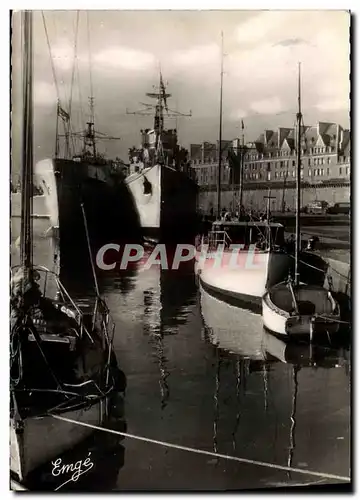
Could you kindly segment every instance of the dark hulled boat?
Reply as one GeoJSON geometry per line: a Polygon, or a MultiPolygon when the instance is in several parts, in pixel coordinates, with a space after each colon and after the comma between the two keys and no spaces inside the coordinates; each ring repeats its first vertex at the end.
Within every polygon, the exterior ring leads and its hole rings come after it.
{"type": "MultiPolygon", "coordinates": [[[[35,181],[44,191],[46,210],[50,217],[52,230],[57,245],[56,252],[60,259],[62,268],[82,264],[84,252],[87,252],[87,237],[85,231],[84,220],[86,216],[89,236],[94,254],[102,245],[110,243],[136,243],[139,238],[139,219],[133,199],[124,181],[127,174],[126,165],[118,159],[112,161],[99,153],[98,146],[99,141],[121,139],[117,137],[111,137],[95,129],[94,100],[92,86],[90,46],[89,49],[90,88],[89,107],[89,118],[83,131],[74,132],[72,113],[72,100],[65,105],[58,99],[56,118],[56,134],[54,159],[47,159],[39,162],[34,169],[35,181]]],[[[74,69],[76,58],[76,42],[74,48],[74,69]]],[[[77,14],[77,31],[80,19],[77,14]]],[[[73,81],[70,93],[73,94],[73,81]]],[[[45,31],[46,24],[44,17],[45,31]]]]}
{"type": "Polygon", "coordinates": [[[178,242],[194,236],[196,231],[197,188],[188,159],[188,151],[178,144],[177,129],[164,129],[164,109],[167,117],[177,116],[181,114],[168,109],[167,100],[171,96],[167,92],[160,72],[160,81],[158,89],[152,93],[147,93],[148,97],[156,99],[155,106],[149,104],[145,110],[137,113],[144,115],[150,114],[150,110],[154,110],[154,124],[153,129],[141,130],[142,139],[140,148],[133,147],[129,150],[130,166],[130,173],[125,180],[134,199],[144,237],[149,240],[166,242],[171,241],[178,242]]]}
{"type": "Polygon", "coordinates": [[[133,199],[124,181],[125,177],[119,165],[96,156],[83,154],[72,159],[60,158],[41,160],[35,167],[35,176],[38,184],[42,186],[45,197],[45,202],[51,223],[52,231],[57,247],[57,253],[60,258],[61,266],[68,267],[81,263],[82,257],[87,250],[87,239],[84,222],[85,215],[92,247],[94,254],[104,245],[110,243],[136,243],[141,238],[140,233],[139,219],[133,199]]]}
{"type": "Polygon", "coordinates": [[[43,267],[35,267],[33,263],[33,228],[31,216],[33,184],[33,13],[25,10],[22,21],[23,95],[21,180],[21,219],[20,266],[14,266],[11,271],[10,314],[10,406],[9,422],[10,436],[10,467],[12,488],[21,489],[29,474],[44,463],[57,458],[59,454],[75,446],[94,432],[92,426],[99,426],[105,422],[112,396],[125,389],[125,379],[118,369],[113,347],[115,326],[112,321],[106,304],[99,294],[95,278],[96,298],[92,311],[80,310],[56,275],[43,267]],[[48,294],[47,286],[51,280],[56,287],[56,299],[52,299],[48,294]]]}

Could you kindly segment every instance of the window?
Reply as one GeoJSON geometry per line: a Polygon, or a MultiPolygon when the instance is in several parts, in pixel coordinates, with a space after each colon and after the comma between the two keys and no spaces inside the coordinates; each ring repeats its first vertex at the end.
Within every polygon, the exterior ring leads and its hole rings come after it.
{"type": "Polygon", "coordinates": [[[327,163],[330,164],[331,163],[331,159],[329,156],[327,159],[327,163]]]}
{"type": "Polygon", "coordinates": [[[324,174],[324,170],[322,167],[321,172],[321,176],[325,175],[324,174]]]}
{"type": "Polygon", "coordinates": [[[292,160],[292,166],[295,166],[295,160],[292,160]]]}
{"type": "Polygon", "coordinates": [[[330,173],[330,169],[328,167],[327,169],[327,175],[331,174],[330,173]]]}
{"type": "Polygon", "coordinates": [[[304,177],[304,172],[302,171],[301,170],[300,175],[301,179],[305,178],[304,177]]]}
{"type": "Polygon", "coordinates": [[[313,174],[315,177],[316,175],[316,169],[314,169],[313,174]]]}
{"type": "Polygon", "coordinates": [[[312,172],[310,168],[308,171],[308,176],[311,176],[312,172]]]}
{"type": "Polygon", "coordinates": [[[308,162],[308,166],[312,165],[311,164],[311,160],[309,157],[308,162]]]}
{"type": "Polygon", "coordinates": [[[295,170],[292,171],[292,176],[295,177],[295,170]]]}
{"type": "Polygon", "coordinates": [[[339,175],[342,175],[342,167],[339,167],[339,175]]]}
{"type": "Polygon", "coordinates": [[[276,170],[275,174],[275,178],[278,178],[278,173],[276,170]]]}
{"type": "Polygon", "coordinates": [[[349,175],[349,169],[350,171],[349,167],[346,167],[346,175],[349,175]]]}

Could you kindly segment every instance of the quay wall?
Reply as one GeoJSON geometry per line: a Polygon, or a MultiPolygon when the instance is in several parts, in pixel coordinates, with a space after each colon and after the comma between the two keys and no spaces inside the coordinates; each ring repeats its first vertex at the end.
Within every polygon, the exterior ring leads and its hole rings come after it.
{"type": "MultiPolygon", "coordinates": [[[[301,206],[304,206],[314,201],[325,201],[331,204],[350,201],[350,184],[345,185],[329,186],[314,185],[302,187],[302,193],[301,206]]],[[[271,187],[270,196],[275,198],[270,200],[270,206],[272,211],[281,211],[284,200],[286,208],[295,211],[296,191],[294,187],[284,189],[280,186],[271,187]]],[[[245,187],[243,193],[243,204],[246,209],[250,209],[263,211],[266,210],[267,201],[264,197],[268,195],[268,187],[265,183],[263,187],[251,188],[245,187]]],[[[215,212],[217,208],[217,192],[215,186],[200,187],[198,198],[198,209],[203,213],[208,213],[212,208],[215,212]]],[[[234,191],[228,187],[223,186],[221,193],[221,209],[233,210],[233,205],[237,209],[239,199],[237,187],[234,191]]]]}

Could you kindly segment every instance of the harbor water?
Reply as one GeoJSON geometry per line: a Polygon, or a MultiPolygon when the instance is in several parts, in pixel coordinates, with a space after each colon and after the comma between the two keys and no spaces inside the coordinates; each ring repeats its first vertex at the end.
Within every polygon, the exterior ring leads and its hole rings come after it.
{"type": "MultiPolygon", "coordinates": [[[[115,446],[115,437],[111,436],[112,450],[101,458],[96,458],[96,448],[110,437],[104,433],[98,433],[96,442],[92,444],[94,468],[89,473],[65,485],[60,491],[99,489],[103,491],[152,490],[191,490],[222,491],[297,485],[342,483],[326,475],[350,477],[351,357],[350,348],[346,342],[338,342],[331,346],[287,346],[263,330],[261,316],[228,305],[199,290],[193,268],[190,264],[181,270],[165,271],[155,266],[145,271],[102,272],[99,276],[99,284],[116,324],[115,347],[118,362],[127,379],[127,388],[124,400],[118,409],[129,434],[160,441],[169,445],[157,444],[126,437],[115,446]],[[245,458],[255,463],[248,463],[172,448],[172,444],[234,457],[245,458]],[[281,470],[260,465],[256,462],[260,462],[325,473],[323,477],[281,470]]],[[[51,245],[45,234],[49,223],[46,219],[36,219],[34,223],[34,262],[53,268],[51,245]]],[[[74,275],[65,277],[67,288],[80,300],[88,300],[93,294],[92,276],[80,279],[74,275]]],[[[53,488],[52,465],[47,463],[33,488],[38,489],[53,488]]],[[[19,258],[16,240],[21,219],[12,218],[12,263],[16,264],[19,258]]],[[[68,461],[75,462],[75,457],[86,458],[88,450],[70,452],[68,461]]]]}

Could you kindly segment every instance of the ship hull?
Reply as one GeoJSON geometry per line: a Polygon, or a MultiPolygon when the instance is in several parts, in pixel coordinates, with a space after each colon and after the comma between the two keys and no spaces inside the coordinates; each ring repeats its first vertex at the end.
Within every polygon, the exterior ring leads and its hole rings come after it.
{"type": "MultiPolygon", "coordinates": [[[[42,464],[52,459],[56,460],[60,454],[85,440],[90,435],[95,431],[92,428],[66,422],[55,419],[51,416],[41,416],[39,417],[29,417],[24,420],[20,430],[17,429],[16,421],[12,417],[10,420],[10,470],[20,482],[24,481],[28,474],[42,464]]],[[[90,425],[101,426],[106,416],[106,410],[107,400],[105,399],[89,406],[76,410],[65,412],[62,416],[80,423],[84,423],[90,425]]]]}
{"type": "Polygon", "coordinates": [[[90,260],[85,258],[89,253],[85,221],[92,251],[95,257],[100,248],[104,245],[112,243],[135,243],[140,241],[140,228],[139,219],[132,196],[122,178],[118,175],[112,174],[108,165],[94,165],[84,162],[78,162],[70,160],[56,159],[58,160],[44,160],[35,165],[35,176],[37,184],[41,186],[44,192],[46,208],[49,217],[55,244],[55,253],[60,260],[61,267],[78,266],[90,260]]]}
{"type": "Polygon", "coordinates": [[[184,173],[168,166],[157,165],[131,174],[127,177],[126,182],[135,202],[139,216],[142,233],[145,239],[157,242],[179,242],[192,241],[197,229],[197,184],[184,173]]]}

